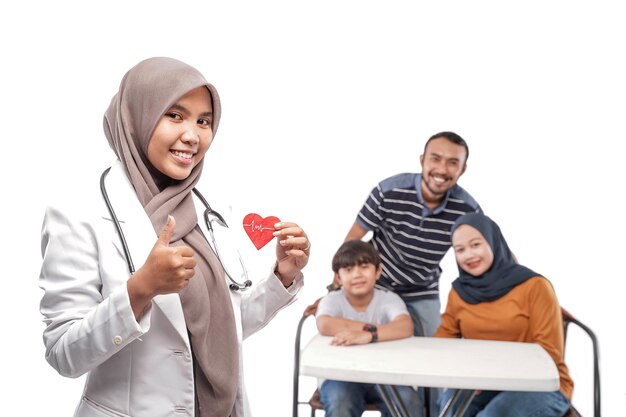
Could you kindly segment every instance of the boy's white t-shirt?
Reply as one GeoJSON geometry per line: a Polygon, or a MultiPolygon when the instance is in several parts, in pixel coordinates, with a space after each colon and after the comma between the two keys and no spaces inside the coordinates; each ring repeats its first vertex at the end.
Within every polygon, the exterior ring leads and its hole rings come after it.
{"type": "Polygon", "coordinates": [[[380,325],[387,324],[398,316],[404,314],[409,315],[405,302],[398,295],[390,291],[378,288],[374,288],[374,295],[365,312],[358,312],[351,306],[346,297],[343,289],[335,291],[329,293],[320,300],[316,313],[316,317],[324,315],[369,323],[376,325],[380,325]]]}
{"type": "MultiPolygon", "coordinates": [[[[324,315],[352,320],[359,321],[376,325],[382,325],[388,323],[400,315],[404,314],[409,315],[406,305],[402,299],[396,294],[390,291],[384,289],[374,288],[374,295],[365,312],[358,312],[351,306],[346,297],[343,289],[335,291],[329,293],[321,299],[318,305],[316,313],[316,318],[324,315]]],[[[325,379],[318,379],[318,388],[321,386],[325,379]]]]}

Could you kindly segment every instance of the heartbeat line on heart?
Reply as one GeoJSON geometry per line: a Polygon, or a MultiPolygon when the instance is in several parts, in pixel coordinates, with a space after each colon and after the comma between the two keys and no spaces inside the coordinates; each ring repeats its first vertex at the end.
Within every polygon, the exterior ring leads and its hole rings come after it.
{"type": "Polygon", "coordinates": [[[252,231],[274,230],[276,229],[272,227],[265,227],[261,224],[255,224],[254,220],[249,224],[243,224],[244,227],[250,227],[252,231]]]}

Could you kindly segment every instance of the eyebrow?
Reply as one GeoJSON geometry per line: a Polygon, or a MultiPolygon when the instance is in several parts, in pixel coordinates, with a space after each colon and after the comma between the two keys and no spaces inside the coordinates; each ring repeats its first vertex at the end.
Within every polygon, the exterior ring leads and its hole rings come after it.
{"type": "MultiPolygon", "coordinates": [[[[171,106],[169,110],[177,110],[182,112],[186,114],[186,115],[190,115],[190,111],[185,107],[179,104],[176,103],[171,106]]],[[[210,112],[204,112],[199,115],[202,117],[212,117],[214,113],[210,112]]]]}
{"type": "MultiPolygon", "coordinates": [[[[471,239],[466,243],[470,244],[476,241],[476,240],[481,241],[480,237],[475,237],[471,239]]],[[[453,248],[456,248],[460,246],[463,246],[463,244],[458,244],[456,245],[452,245],[453,248]]]]}

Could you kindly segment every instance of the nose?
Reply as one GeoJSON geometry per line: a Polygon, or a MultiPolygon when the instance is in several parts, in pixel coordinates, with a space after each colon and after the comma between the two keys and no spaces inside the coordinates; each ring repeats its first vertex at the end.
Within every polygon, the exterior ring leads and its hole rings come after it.
{"type": "Polygon", "coordinates": [[[447,165],[444,161],[440,160],[438,160],[434,162],[434,166],[435,170],[442,172],[448,172],[447,165]]]}
{"type": "Polygon", "coordinates": [[[456,254],[457,262],[460,264],[465,262],[471,255],[467,249],[465,250],[463,250],[462,253],[458,253],[456,254]]]}
{"type": "Polygon", "coordinates": [[[353,277],[357,277],[361,275],[361,267],[357,265],[353,269],[352,267],[351,276],[353,277]]]}
{"type": "Polygon", "coordinates": [[[185,124],[183,130],[181,137],[181,141],[189,144],[194,145],[198,143],[200,139],[198,129],[195,125],[191,124],[185,124]]]}

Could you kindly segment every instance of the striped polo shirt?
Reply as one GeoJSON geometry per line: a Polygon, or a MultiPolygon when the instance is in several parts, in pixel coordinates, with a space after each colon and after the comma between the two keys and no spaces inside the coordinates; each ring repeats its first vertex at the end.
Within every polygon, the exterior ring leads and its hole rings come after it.
{"type": "Polygon", "coordinates": [[[403,173],[383,180],[374,188],[357,216],[357,222],[365,229],[373,232],[372,243],[378,250],[382,260],[383,272],[378,284],[400,295],[405,301],[439,298],[439,278],[441,271],[439,264],[451,245],[451,228],[458,217],[469,212],[477,212],[481,210],[477,202],[461,187],[456,185],[448,191],[439,207],[432,212],[424,202],[421,192],[421,173],[403,173]]]}

